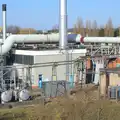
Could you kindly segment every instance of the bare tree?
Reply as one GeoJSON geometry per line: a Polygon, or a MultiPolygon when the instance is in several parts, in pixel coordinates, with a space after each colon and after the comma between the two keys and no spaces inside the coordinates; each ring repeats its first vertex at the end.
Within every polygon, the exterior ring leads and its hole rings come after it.
{"type": "Polygon", "coordinates": [[[58,32],[59,30],[59,24],[58,26],[57,24],[53,26],[51,31],[54,32],[58,32]]]}
{"type": "Polygon", "coordinates": [[[8,33],[17,34],[20,32],[20,27],[13,25],[11,25],[7,27],[7,31],[8,33]]]}
{"type": "Polygon", "coordinates": [[[97,23],[95,19],[92,24],[92,36],[98,36],[98,32],[97,23]]]}
{"type": "Polygon", "coordinates": [[[120,35],[120,27],[118,28],[119,30],[119,37],[120,35]]]}
{"type": "Polygon", "coordinates": [[[91,32],[92,34],[91,26],[91,22],[92,21],[88,20],[88,35],[91,36],[92,36],[91,32]]]}
{"type": "Polygon", "coordinates": [[[35,34],[36,32],[36,30],[32,28],[21,28],[19,33],[22,34],[35,34]]]}
{"type": "Polygon", "coordinates": [[[88,36],[89,32],[89,21],[87,19],[86,23],[85,34],[85,36],[88,36]]]}
{"type": "Polygon", "coordinates": [[[77,21],[76,25],[78,34],[80,34],[84,36],[84,26],[82,18],[78,18],[77,21]]]}
{"type": "Polygon", "coordinates": [[[103,25],[101,25],[99,29],[99,35],[97,36],[101,37],[104,37],[105,35],[105,31],[103,30],[105,30],[103,25]]]}
{"type": "Polygon", "coordinates": [[[109,36],[113,37],[114,36],[114,32],[112,20],[113,19],[109,18],[107,23],[105,27],[105,36],[108,36],[111,37],[109,36]]]}
{"type": "Polygon", "coordinates": [[[73,31],[76,35],[78,32],[77,25],[75,23],[74,25],[73,31]]]}
{"type": "Polygon", "coordinates": [[[109,32],[109,29],[107,23],[104,28],[104,35],[107,36],[108,36],[109,32]]]}

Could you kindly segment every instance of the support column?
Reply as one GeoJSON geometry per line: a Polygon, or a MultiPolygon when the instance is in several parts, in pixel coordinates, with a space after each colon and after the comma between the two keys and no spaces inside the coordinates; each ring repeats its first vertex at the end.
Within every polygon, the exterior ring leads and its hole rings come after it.
{"type": "Polygon", "coordinates": [[[57,64],[55,62],[52,67],[52,81],[56,81],[57,79],[57,64]]]}

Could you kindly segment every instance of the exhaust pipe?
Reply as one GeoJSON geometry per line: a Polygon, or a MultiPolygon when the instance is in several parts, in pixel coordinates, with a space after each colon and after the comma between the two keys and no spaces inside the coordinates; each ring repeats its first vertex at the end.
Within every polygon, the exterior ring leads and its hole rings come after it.
{"type": "Polygon", "coordinates": [[[60,35],[60,40],[59,45],[60,49],[66,49],[67,45],[67,0],[60,0],[60,5],[59,3],[60,7],[60,13],[59,17],[60,15],[59,22],[59,35],[60,33],[59,37],[60,35]]]}
{"type": "MultiPolygon", "coordinates": [[[[60,39],[59,46],[60,50],[66,50],[66,54],[65,52],[66,56],[66,61],[69,61],[69,57],[68,48],[67,49],[68,45],[68,41],[67,28],[67,0],[60,0],[60,5],[59,3],[60,7],[60,17],[59,26],[60,24],[59,29],[60,39]]],[[[66,79],[68,82],[69,78],[69,64],[67,64],[66,67],[66,79]]]]}
{"type": "Polygon", "coordinates": [[[3,4],[2,7],[2,15],[3,19],[2,17],[3,30],[3,43],[5,41],[6,37],[6,4],[3,4]]]}

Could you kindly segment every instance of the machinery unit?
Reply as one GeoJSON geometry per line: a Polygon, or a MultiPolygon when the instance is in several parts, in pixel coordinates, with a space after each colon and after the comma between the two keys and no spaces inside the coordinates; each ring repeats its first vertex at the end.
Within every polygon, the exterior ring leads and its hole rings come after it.
{"type": "Polygon", "coordinates": [[[3,104],[11,101],[13,96],[13,91],[12,90],[8,90],[1,93],[1,103],[3,104]]]}
{"type": "Polygon", "coordinates": [[[24,89],[20,91],[19,94],[19,101],[24,101],[29,100],[30,96],[30,92],[26,89],[24,89]]]}

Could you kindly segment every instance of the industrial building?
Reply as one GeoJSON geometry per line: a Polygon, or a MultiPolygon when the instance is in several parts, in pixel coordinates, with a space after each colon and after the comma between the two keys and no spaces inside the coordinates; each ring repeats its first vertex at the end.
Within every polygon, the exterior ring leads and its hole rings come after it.
{"type": "MultiPolygon", "coordinates": [[[[63,64],[66,60],[66,56],[65,51],[55,50],[44,50],[40,51],[26,50],[15,50],[14,56],[15,54],[14,65],[24,66],[22,67],[29,65],[36,65],[37,67],[33,67],[32,70],[32,79],[33,87],[38,87],[38,85],[39,75],[42,74],[43,76],[43,81],[48,80],[48,81],[52,81],[53,80],[52,75],[53,75],[52,73],[53,71],[52,70],[54,63],[58,63],[58,66],[56,68],[56,72],[55,76],[57,77],[56,80],[65,80],[66,78],[66,65],[59,65],[60,62],[63,62],[63,64]],[[46,63],[46,67],[45,65],[46,63]],[[48,63],[48,67],[47,65],[48,63]],[[37,65],[38,63],[38,66],[37,65]]],[[[75,60],[78,59],[78,58],[86,55],[86,49],[73,49],[68,51],[69,53],[69,61],[75,60]]],[[[69,70],[73,75],[74,69],[73,63],[70,63],[69,68],[69,70]]],[[[21,76],[22,69],[19,69],[19,75],[21,76]]]]}
{"type": "Polygon", "coordinates": [[[60,0],[60,19],[59,21],[60,25],[59,29],[59,33],[55,34],[56,33],[46,34],[28,34],[20,35],[16,34],[7,36],[6,33],[6,4],[2,5],[3,23],[3,37],[0,41],[1,42],[0,47],[0,66],[1,64],[0,70],[1,74],[0,75],[0,84],[2,96],[2,101],[7,102],[11,100],[12,92],[9,92],[9,90],[15,91],[18,87],[20,93],[19,97],[23,100],[28,100],[28,93],[25,88],[26,83],[27,83],[34,88],[39,87],[40,77],[42,74],[42,81],[68,81],[72,83],[76,82],[85,84],[87,80],[88,81],[97,84],[99,83],[99,68],[105,68],[108,64],[109,59],[113,57],[117,57],[120,52],[120,46],[119,48],[120,41],[120,37],[85,37],[78,34],[67,34],[67,0],[60,0]],[[90,62],[86,61],[89,55],[90,62]],[[69,77],[72,75],[74,78],[71,80],[69,77]],[[105,57],[108,56],[108,59],[105,57]]]}

